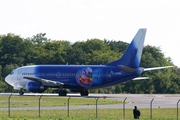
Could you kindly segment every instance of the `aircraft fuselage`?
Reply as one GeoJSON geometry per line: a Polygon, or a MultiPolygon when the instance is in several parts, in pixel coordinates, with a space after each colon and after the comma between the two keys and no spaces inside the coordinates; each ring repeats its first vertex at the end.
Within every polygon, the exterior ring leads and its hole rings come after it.
{"type": "Polygon", "coordinates": [[[110,86],[125,82],[128,80],[132,79],[141,75],[142,70],[139,70],[136,72],[131,73],[125,72],[120,68],[115,66],[99,65],[49,65],[38,65],[36,66],[26,66],[15,69],[11,74],[6,77],[7,80],[10,80],[9,83],[11,83],[11,85],[15,87],[15,86],[19,87],[20,86],[24,88],[25,88],[26,85],[30,80],[25,79],[24,77],[31,77],[38,78],[55,81],[57,82],[61,82],[69,85],[65,88],[80,88],[91,89],[110,86]],[[12,77],[9,79],[7,79],[7,77],[12,77]]]}

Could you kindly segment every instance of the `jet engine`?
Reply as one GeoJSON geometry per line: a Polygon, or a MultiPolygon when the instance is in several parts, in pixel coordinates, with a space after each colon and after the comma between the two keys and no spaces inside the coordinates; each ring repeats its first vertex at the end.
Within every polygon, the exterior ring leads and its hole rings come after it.
{"type": "Polygon", "coordinates": [[[28,92],[32,92],[37,93],[35,92],[40,93],[41,93],[45,91],[46,89],[41,83],[35,82],[28,82],[26,85],[26,90],[30,91],[28,92]]]}

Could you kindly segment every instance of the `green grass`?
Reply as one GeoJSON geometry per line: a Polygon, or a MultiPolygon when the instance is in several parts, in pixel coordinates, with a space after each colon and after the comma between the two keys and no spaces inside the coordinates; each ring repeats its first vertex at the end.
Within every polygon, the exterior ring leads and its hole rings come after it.
{"type": "MultiPolygon", "coordinates": [[[[38,106],[39,104],[39,100],[40,96],[12,96],[10,99],[10,106],[13,107],[27,107],[38,106]]],[[[43,96],[42,98],[41,96],[40,102],[41,106],[67,106],[69,97],[62,97],[56,96],[58,97],[47,96],[43,96]]],[[[71,98],[69,99],[69,103],[71,106],[80,105],[95,105],[96,103],[96,99],[94,98],[71,98]]],[[[98,104],[120,104],[123,102],[120,100],[113,100],[100,98],[99,100],[98,98],[98,104]]],[[[8,96],[1,96],[0,99],[0,108],[7,108],[8,106],[8,96]]]]}
{"type": "MultiPolygon", "coordinates": [[[[67,105],[68,97],[62,97],[56,96],[58,97],[47,96],[43,96],[41,99],[41,106],[63,106],[66,108],[63,110],[40,110],[40,115],[38,110],[39,100],[39,96],[12,96],[10,100],[10,102],[11,108],[36,106],[38,108],[35,110],[11,110],[10,112],[10,116],[9,118],[8,103],[8,96],[1,96],[0,99],[0,108],[8,108],[5,110],[0,110],[0,120],[45,120],[43,119],[50,120],[97,120],[98,117],[98,120],[119,120],[124,118],[123,115],[123,109],[98,109],[97,119],[96,116],[96,110],[94,106],[94,109],[81,109],[71,110],[70,108],[69,114],[69,118],[68,116],[67,105]]],[[[158,108],[154,109],[154,107],[152,111],[152,116],[153,120],[172,120],[177,118],[177,112],[176,108],[158,108]]],[[[95,105],[96,103],[96,99],[94,98],[71,98],[69,99],[70,103],[70,106],[81,105],[95,105]]],[[[122,101],[118,100],[114,100],[99,98],[98,102],[98,106],[100,104],[122,104],[122,101]]],[[[140,118],[142,119],[140,120],[149,120],[150,118],[150,109],[148,108],[142,108],[144,109],[140,109],[142,114],[140,118]]],[[[125,112],[125,119],[128,120],[134,119],[133,118],[132,112],[133,108],[131,109],[126,109],[125,112]]],[[[180,112],[179,114],[179,119],[180,117],[180,112]]]]}
{"type": "MultiPolygon", "coordinates": [[[[40,111],[40,118],[39,115],[39,111],[37,110],[29,110],[15,111],[11,111],[10,116],[12,117],[8,117],[8,111],[1,111],[0,114],[0,119],[26,120],[33,119],[38,120],[42,120],[46,119],[51,120],[59,120],[63,119],[68,120],[85,120],[87,119],[92,120],[96,120],[96,110],[94,109],[79,109],[77,110],[70,110],[69,113],[69,117],[67,117],[67,110],[44,110],[40,111]]],[[[118,120],[123,119],[123,110],[121,109],[98,109],[98,113],[97,115],[98,119],[103,120],[118,120]]],[[[157,109],[153,109],[153,114],[152,116],[153,120],[162,120],[167,119],[172,120],[177,118],[176,111],[176,109],[169,109],[155,108],[157,109]]],[[[142,114],[140,118],[144,120],[149,120],[150,118],[150,114],[149,109],[140,109],[142,114]]],[[[132,110],[133,109],[126,109],[125,114],[125,118],[126,120],[130,120],[133,119],[132,110]]]]}

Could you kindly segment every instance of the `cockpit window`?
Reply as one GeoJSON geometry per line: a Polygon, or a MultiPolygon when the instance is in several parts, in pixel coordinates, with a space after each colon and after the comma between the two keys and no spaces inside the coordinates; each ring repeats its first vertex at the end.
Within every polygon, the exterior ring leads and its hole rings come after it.
{"type": "Polygon", "coordinates": [[[9,74],[11,75],[15,72],[13,71],[9,74]]]}

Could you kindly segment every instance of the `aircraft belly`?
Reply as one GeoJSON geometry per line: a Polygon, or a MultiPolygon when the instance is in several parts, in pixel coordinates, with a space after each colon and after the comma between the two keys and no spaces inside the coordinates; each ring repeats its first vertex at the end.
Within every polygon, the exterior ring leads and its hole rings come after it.
{"type": "Polygon", "coordinates": [[[12,86],[15,86],[19,88],[25,88],[25,87],[28,81],[29,83],[29,80],[28,80],[20,80],[22,81],[17,81],[12,84],[12,86]]]}

